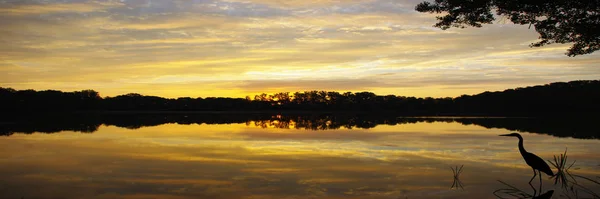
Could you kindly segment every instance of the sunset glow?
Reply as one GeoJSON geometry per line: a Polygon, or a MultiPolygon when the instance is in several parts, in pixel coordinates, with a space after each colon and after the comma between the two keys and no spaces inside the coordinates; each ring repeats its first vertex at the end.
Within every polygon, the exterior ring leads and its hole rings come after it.
{"type": "MultiPolygon", "coordinates": [[[[7,182],[4,187],[8,196],[26,193],[27,198],[41,198],[57,193],[66,198],[79,198],[92,195],[90,198],[298,198],[439,198],[441,194],[454,198],[491,198],[491,192],[503,186],[496,180],[503,180],[527,188],[531,170],[522,160],[516,146],[517,140],[496,135],[508,131],[504,129],[487,129],[481,126],[439,122],[422,123],[391,125],[380,125],[371,129],[345,129],[316,131],[297,129],[261,128],[252,124],[192,125],[169,124],[135,129],[128,129],[107,125],[101,126],[97,132],[84,134],[70,131],[48,134],[43,133],[25,134],[18,133],[3,139],[4,143],[0,147],[0,170],[7,182]],[[467,183],[465,191],[450,190],[452,179],[450,167],[465,164],[466,171],[461,178],[467,183]],[[34,192],[27,192],[31,187],[40,187],[34,192]]],[[[542,157],[550,158],[568,146],[570,157],[577,159],[577,175],[598,176],[599,172],[595,169],[598,157],[599,140],[561,139],[548,135],[524,133],[528,140],[527,145],[542,157]]],[[[545,179],[544,187],[556,187],[551,181],[545,179]]]]}
{"type": "Polygon", "coordinates": [[[382,95],[449,97],[553,82],[600,78],[600,53],[571,57],[564,55],[569,45],[555,44],[538,48],[530,48],[529,44],[536,41],[538,34],[526,26],[512,25],[509,20],[499,18],[494,24],[478,28],[440,30],[431,26],[435,23],[435,16],[416,12],[413,7],[423,0],[289,0],[116,0],[96,1],[74,0],[40,0],[22,1],[0,1],[0,87],[43,90],[48,89],[68,91],[91,89],[98,91],[103,96],[137,93],[167,97],[207,97],[211,96],[242,97],[259,93],[288,92],[310,90],[347,91],[369,91],[382,95]]]}

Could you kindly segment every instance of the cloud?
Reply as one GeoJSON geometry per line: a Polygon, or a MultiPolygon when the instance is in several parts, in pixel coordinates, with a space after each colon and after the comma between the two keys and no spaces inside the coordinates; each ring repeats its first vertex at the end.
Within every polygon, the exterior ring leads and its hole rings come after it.
{"type": "Polygon", "coordinates": [[[239,87],[244,90],[251,92],[260,92],[266,90],[293,91],[325,90],[355,91],[360,90],[369,90],[369,88],[382,86],[382,83],[373,80],[359,79],[339,79],[317,80],[306,80],[298,79],[296,80],[254,80],[244,81],[239,87]]]}
{"type": "Polygon", "coordinates": [[[546,83],[550,81],[600,78],[597,68],[598,53],[570,58],[563,55],[567,46],[556,45],[540,48],[529,48],[528,44],[537,38],[535,31],[523,26],[508,24],[487,25],[482,28],[452,29],[444,31],[430,27],[436,22],[434,16],[413,11],[416,0],[397,1],[383,0],[347,1],[275,1],[269,0],[245,1],[155,1],[145,0],[111,1],[79,1],[14,1],[2,4],[0,38],[0,70],[11,72],[0,74],[2,86],[20,89],[96,89],[103,93],[112,95],[133,92],[146,93],[176,97],[188,94],[196,96],[244,96],[266,91],[327,90],[347,90],[366,89],[382,94],[429,96],[456,96],[467,92],[471,94],[487,90],[546,83]],[[192,89],[202,85],[216,86],[200,91],[192,89]]]}
{"type": "Polygon", "coordinates": [[[370,0],[359,0],[358,2],[354,0],[317,0],[297,1],[275,0],[226,0],[232,2],[240,2],[256,4],[263,4],[278,7],[290,9],[294,8],[313,7],[323,6],[338,5],[349,5],[357,3],[372,1],[370,0]]]}
{"type": "MultiPolygon", "coordinates": [[[[170,124],[131,130],[109,126],[101,126],[98,132],[85,135],[69,132],[6,137],[0,151],[3,163],[0,167],[0,173],[9,183],[2,184],[4,188],[12,191],[0,193],[2,197],[10,198],[26,196],[34,198],[45,197],[88,198],[243,198],[283,198],[287,197],[304,198],[322,196],[344,198],[352,197],[385,198],[401,196],[420,198],[438,198],[441,191],[446,191],[452,183],[449,167],[464,164],[465,172],[460,179],[478,184],[479,188],[467,193],[459,192],[443,193],[458,197],[487,196],[499,187],[496,179],[527,179],[530,175],[528,166],[523,163],[516,146],[517,140],[500,137],[494,131],[471,125],[466,126],[455,123],[419,123],[394,126],[381,125],[369,130],[363,129],[315,132],[306,130],[264,129],[240,124],[218,125],[184,125],[170,124]],[[31,193],[31,187],[36,187],[36,191],[31,193]]],[[[568,145],[571,156],[578,157],[583,161],[596,159],[596,145],[591,141],[583,146],[580,140],[566,139],[558,140],[546,135],[524,134],[529,144],[538,150],[537,154],[543,157],[562,152],[552,148],[557,145],[568,145]]],[[[577,172],[596,175],[592,168],[582,167],[577,172]]]]}
{"type": "Polygon", "coordinates": [[[121,6],[123,5],[114,1],[102,2],[98,1],[86,2],[78,2],[62,3],[58,2],[52,3],[32,3],[28,4],[26,0],[25,2],[4,3],[0,3],[0,12],[5,13],[2,15],[41,15],[61,13],[85,13],[102,11],[114,7],[121,6]]]}

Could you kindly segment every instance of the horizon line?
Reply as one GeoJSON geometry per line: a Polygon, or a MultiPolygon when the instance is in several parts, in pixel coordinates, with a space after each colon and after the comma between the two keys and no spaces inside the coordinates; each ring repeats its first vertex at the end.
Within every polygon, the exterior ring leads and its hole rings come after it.
{"type": "Polygon", "coordinates": [[[490,90],[484,91],[474,94],[463,94],[453,97],[449,96],[443,97],[421,97],[401,95],[391,94],[381,94],[375,93],[371,91],[343,91],[321,90],[313,90],[295,91],[271,92],[269,93],[265,92],[257,93],[253,95],[247,95],[243,97],[226,97],[218,96],[196,97],[187,96],[171,97],[166,97],[154,95],[145,95],[141,93],[133,92],[126,93],[113,96],[102,96],[99,91],[92,89],[86,89],[69,91],[49,89],[42,90],[28,89],[24,89],[18,90],[11,87],[4,87],[0,86],[0,89],[11,89],[17,91],[23,91],[32,90],[38,92],[48,91],[71,92],[76,92],[85,91],[89,90],[97,92],[101,98],[109,98],[131,94],[137,94],[142,96],[151,97],[158,97],[166,99],[191,98],[195,99],[200,98],[204,99],[209,98],[220,98],[243,99],[252,98],[251,101],[254,101],[253,97],[263,94],[271,95],[279,93],[287,93],[291,94],[298,93],[303,93],[315,91],[320,92],[320,91],[329,92],[337,92],[341,94],[350,92],[354,94],[366,92],[375,94],[377,96],[387,96],[406,97],[410,98],[411,97],[419,99],[431,98],[436,99],[453,98],[457,98],[463,96],[472,96],[477,95],[488,92],[503,92],[509,90],[529,88],[539,86],[547,86],[551,84],[563,83],[582,82],[589,82],[600,81],[600,79],[589,79],[585,80],[581,80],[561,81],[542,84],[533,85],[521,87],[506,88],[503,90],[490,90]]]}

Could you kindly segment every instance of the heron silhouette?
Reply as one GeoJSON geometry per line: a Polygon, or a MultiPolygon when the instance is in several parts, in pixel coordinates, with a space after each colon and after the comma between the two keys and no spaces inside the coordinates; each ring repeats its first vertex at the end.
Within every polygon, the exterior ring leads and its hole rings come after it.
{"type": "Polygon", "coordinates": [[[541,177],[541,172],[543,172],[550,176],[554,176],[554,174],[550,167],[543,159],[536,155],[532,153],[527,152],[524,147],[523,144],[523,139],[521,135],[517,133],[513,133],[509,134],[504,134],[499,136],[511,136],[516,137],[519,139],[518,148],[519,146],[519,151],[526,162],[529,166],[533,169],[534,175],[529,182],[530,185],[532,181],[536,176],[539,172],[540,186],[541,187],[542,180],[541,177]],[[537,169],[537,174],[536,172],[537,169]]]}

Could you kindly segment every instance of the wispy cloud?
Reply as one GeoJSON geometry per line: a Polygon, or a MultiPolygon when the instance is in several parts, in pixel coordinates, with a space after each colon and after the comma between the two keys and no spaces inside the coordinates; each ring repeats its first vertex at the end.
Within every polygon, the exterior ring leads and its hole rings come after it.
{"type": "Polygon", "coordinates": [[[0,12],[4,13],[4,15],[18,15],[22,16],[31,15],[42,15],[62,13],[87,13],[91,12],[104,11],[107,9],[124,5],[119,3],[110,1],[106,2],[95,1],[87,2],[69,2],[71,3],[55,2],[48,3],[44,2],[27,4],[27,0],[23,2],[7,3],[0,3],[0,12]]]}
{"type": "Polygon", "coordinates": [[[566,46],[556,45],[540,48],[528,48],[529,44],[537,38],[535,31],[523,26],[508,24],[489,25],[482,28],[452,29],[444,31],[431,27],[435,22],[434,16],[413,11],[414,6],[421,1],[413,0],[393,1],[387,0],[341,1],[318,0],[304,1],[255,0],[191,1],[153,1],[149,0],[99,1],[72,0],[68,1],[12,1],[0,4],[0,23],[4,25],[0,33],[0,66],[2,71],[0,85],[4,87],[71,90],[96,89],[104,95],[112,95],[130,92],[171,96],[239,96],[251,95],[261,91],[334,90],[370,90],[380,94],[431,96],[448,96],[558,81],[600,78],[597,65],[600,53],[570,58],[564,55],[566,46]],[[191,89],[201,85],[213,86],[209,89],[191,89]]]}

